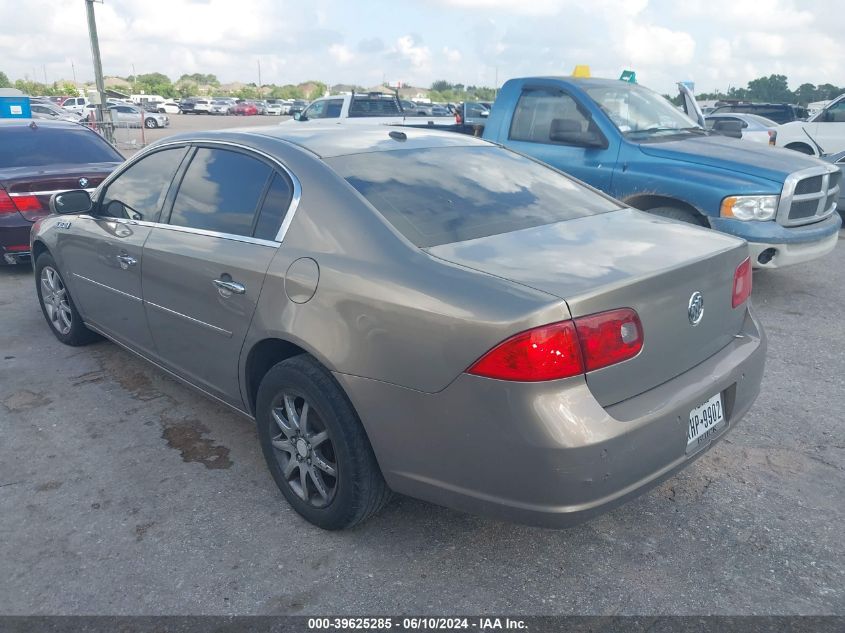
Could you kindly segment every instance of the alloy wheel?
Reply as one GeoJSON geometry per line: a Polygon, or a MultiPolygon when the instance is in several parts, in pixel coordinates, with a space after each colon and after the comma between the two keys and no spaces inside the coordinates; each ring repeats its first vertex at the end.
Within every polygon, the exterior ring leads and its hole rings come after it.
{"type": "Polygon", "coordinates": [[[67,290],[58,272],[49,265],[42,269],[40,280],[41,288],[41,298],[50,323],[60,335],[66,335],[70,332],[72,324],[72,313],[69,303],[67,290]]]}
{"type": "Polygon", "coordinates": [[[274,403],[271,412],[272,421],[271,442],[284,479],[297,496],[314,507],[322,508],[330,504],[336,494],[338,482],[338,471],[333,443],[319,412],[301,395],[283,392],[274,403]]]}

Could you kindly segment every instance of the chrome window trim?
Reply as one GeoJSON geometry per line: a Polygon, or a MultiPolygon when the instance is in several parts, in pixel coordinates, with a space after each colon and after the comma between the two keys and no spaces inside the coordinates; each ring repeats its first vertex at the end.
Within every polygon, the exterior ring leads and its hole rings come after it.
{"type": "Polygon", "coordinates": [[[169,314],[179,317],[192,323],[206,328],[227,338],[232,338],[233,333],[229,331],[200,320],[149,301],[143,300],[144,305],[152,307],[169,314]]]}
{"type": "Polygon", "coordinates": [[[200,234],[257,244],[277,246],[283,242],[300,203],[302,191],[300,182],[293,172],[278,159],[263,151],[236,142],[199,138],[189,140],[185,139],[152,145],[140,151],[124,163],[121,169],[112,173],[95,189],[96,196],[92,195],[92,199],[98,198],[102,189],[108,186],[119,176],[144,157],[155,151],[169,147],[206,145],[215,146],[227,146],[260,156],[269,161],[283,171],[291,180],[293,187],[292,198],[281,225],[274,240],[264,240],[247,236],[242,236],[188,227],[177,227],[172,225],[159,223],[146,223],[146,225],[152,225],[177,229],[188,229],[184,232],[196,232],[200,234]]]}
{"type": "Polygon", "coordinates": [[[73,276],[94,285],[118,294],[136,302],[142,303],[143,301],[141,298],[101,283],[77,273],[73,273],[73,276]]]}
{"type": "Polygon", "coordinates": [[[127,225],[162,229],[185,233],[193,234],[224,239],[274,248],[278,248],[280,244],[274,241],[228,233],[178,226],[162,223],[104,216],[94,216],[83,214],[78,218],[100,221],[105,221],[114,222],[127,225]]]}
{"type": "Polygon", "coordinates": [[[785,180],[780,198],[776,219],[778,223],[785,227],[791,227],[804,225],[822,220],[832,215],[836,207],[835,201],[831,206],[825,209],[825,202],[829,196],[839,193],[839,185],[829,190],[828,189],[830,175],[840,170],[833,164],[803,169],[789,174],[785,180]],[[813,216],[790,221],[789,216],[793,203],[807,200],[819,200],[817,211],[813,216]],[[807,194],[794,194],[798,184],[801,180],[817,176],[822,176],[822,186],[819,192],[807,194]]]}
{"type": "MultiPolygon", "coordinates": [[[[9,197],[35,196],[46,195],[51,195],[55,193],[63,193],[69,191],[75,191],[71,189],[55,189],[57,190],[41,191],[19,192],[8,193],[9,197]]],[[[82,190],[90,194],[94,192],[97,188],[87,188],[82,190]]]]}

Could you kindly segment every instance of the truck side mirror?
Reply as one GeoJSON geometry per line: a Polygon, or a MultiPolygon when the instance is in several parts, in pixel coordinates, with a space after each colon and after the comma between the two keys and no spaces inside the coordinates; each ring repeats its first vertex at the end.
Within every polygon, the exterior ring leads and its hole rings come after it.
{"type": "Polygon", "coordinates": [[[293,119],[297,121],[306,120],[308,120],[304,117],[303,116],[303,112],[299,111],[301,112],[295,112],[293,116],[293,119]]]}

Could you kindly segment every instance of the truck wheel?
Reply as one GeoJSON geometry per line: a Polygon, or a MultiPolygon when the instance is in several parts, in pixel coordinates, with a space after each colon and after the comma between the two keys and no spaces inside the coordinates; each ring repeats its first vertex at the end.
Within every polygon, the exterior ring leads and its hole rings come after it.
{"type": "Polygon", "coordinates": [[[346,529],[362,522],[380,510],[392,495],[383,477],[364,429],[350,401],[329,372],[310,356],[300,355],[281,362],[270,369],[262,380],[257,394],[256,413],[259,441],[269,469],[278,487],[292,507],[308,521],[326,530],[346,529]]]}
{"type": "Polygon", "coordinates": [[[705,227],[709,227],[705,219],[698,213],[685,209],[666,206],[668,207],[659,207],[646,210],[646,212],[654,215],[695,225],[705,227]]]}
{"type": "Polygon", "coordinates": [[[792,143],[785,146],[785,148],[799,152],[808,155],[816,155],[813,149],[808,145],[804,143],[792,143]]]}

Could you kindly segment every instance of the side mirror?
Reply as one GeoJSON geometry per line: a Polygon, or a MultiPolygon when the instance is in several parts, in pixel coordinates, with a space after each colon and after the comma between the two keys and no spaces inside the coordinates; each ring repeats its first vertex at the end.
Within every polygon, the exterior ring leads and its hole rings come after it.
{"type": "Polygon", "coordinates": [[[483,110],[479,113],[482,118],[486,118],[489,117],[490,113],[490,111],[488,110],[483,110]]]}
{"type": "Polygon", "coordinates": [[[93,204],[89,193],[83,190],[72,190],[63,192],[55,193],[50,197],[49,206],[51,213],[63,215],[68,214],[77,214],[89,212],[92,208],[93,204]]]}
{"type": "Polygon", "coordinates": [[[297,121],[303,121],[308,119],[302,115],[305,113],[301,112],[295,112],[293,116],[293,119],[297,121]]]}
{"type": "Polygon", "coordinates": [[[725,136],[741,139],[742,137],[742,123],[738,121],[717,121],[714,124],[712,130],[715,132],[725,136]]]}

